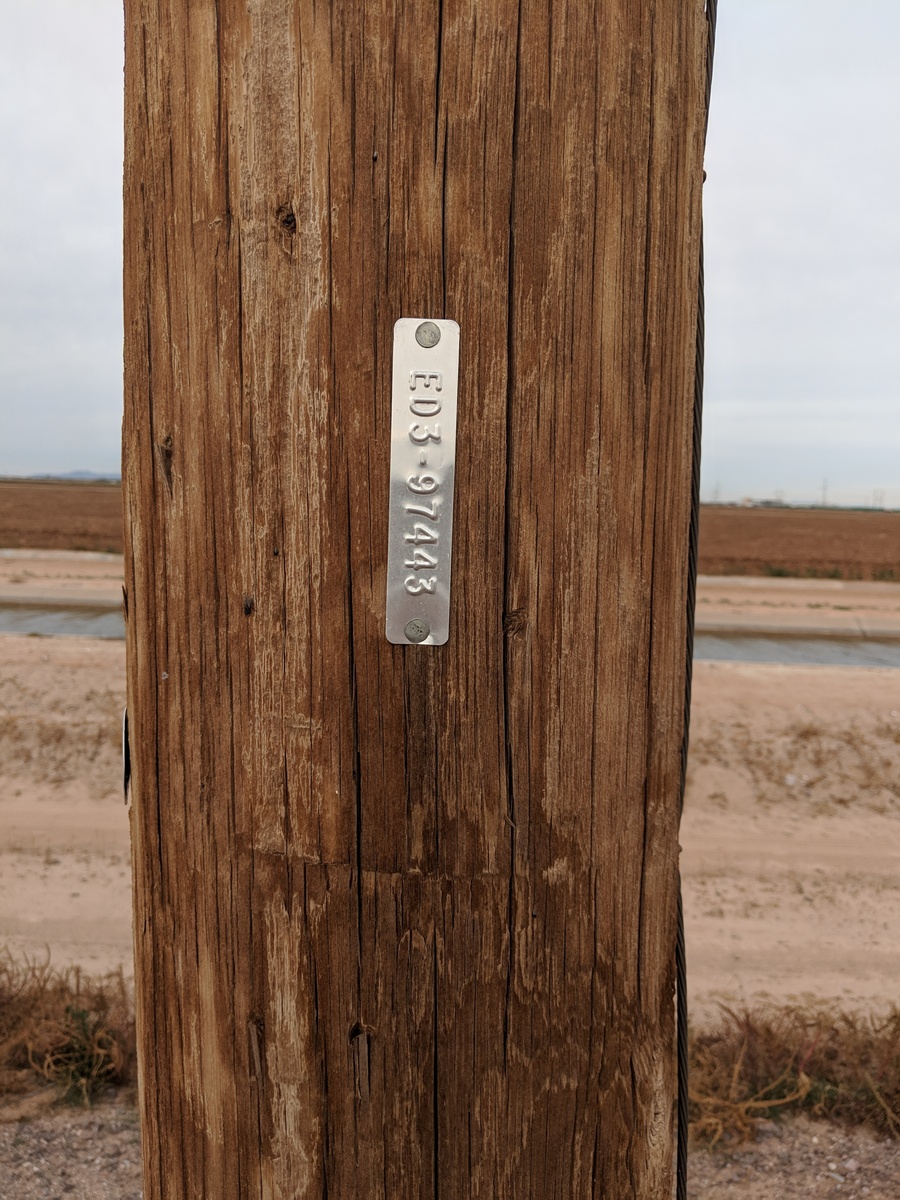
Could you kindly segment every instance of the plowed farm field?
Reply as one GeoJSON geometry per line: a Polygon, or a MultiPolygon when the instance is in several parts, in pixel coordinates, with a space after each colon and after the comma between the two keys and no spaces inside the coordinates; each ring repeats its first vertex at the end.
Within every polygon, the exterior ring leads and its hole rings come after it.
{"type": "Polygon", "coordinates": [[[122,486],[112,483],[77,483],[36,480],[0,480],[0,548],[66,550],[123,553],[122,486]]]}
{"type": "Polygon", "coordinates": [[[699,571],[706,575],[739,575],[799,576],[842,579],[900,581],[900,512],[831,509],[753,508],[704,505],[701,510],[699,571]]]}
{"type": "MultiPolygon", "coordinates": [[[[900,580],[900,512],[713,506],[701,507],[699,571],[703,574],[791,576],[873,580],[900,580]]],[[[0,480],[0,547],[122,552],[122,505],[120,485],[111,484],[0,480]]]]}

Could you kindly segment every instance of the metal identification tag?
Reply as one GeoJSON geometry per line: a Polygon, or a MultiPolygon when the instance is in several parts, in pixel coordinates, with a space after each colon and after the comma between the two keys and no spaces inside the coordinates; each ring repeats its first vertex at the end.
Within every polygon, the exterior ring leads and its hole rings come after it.
{"type": "Polygon", "coordinates": [[[391,643],[440,645],[448,641],[459,348],[459,326],[455,321],[402,318],[394,325],[389,532],[387,569],[386,636],[391,643]]]}

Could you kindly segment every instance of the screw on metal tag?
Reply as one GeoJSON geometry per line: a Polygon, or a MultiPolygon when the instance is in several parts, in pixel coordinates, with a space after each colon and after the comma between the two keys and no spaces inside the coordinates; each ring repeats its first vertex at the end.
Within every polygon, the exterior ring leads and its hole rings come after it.
{"type": "Polygon", "coordinates": [[[415,337],[418,344],[425,348],[432,348],[437,344],[441,337],[441,333],[440,329],[436,323],[432,321],[421,322],[416,331],[415,337]]]}
{"type": "Polygon", "coordinates": [[[396,645],[440,645],[448,641],[459,345],[459,326],[453,321],[403,317],[395,323],[393,357],[390,496],[386,610],[386,637],[396,645]]]}

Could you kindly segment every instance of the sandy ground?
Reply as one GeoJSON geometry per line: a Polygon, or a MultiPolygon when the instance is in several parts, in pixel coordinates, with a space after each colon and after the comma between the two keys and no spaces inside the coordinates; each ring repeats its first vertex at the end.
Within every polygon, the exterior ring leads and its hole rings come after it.
{"type": "Polygon", "coordinates": [[[900,638],[900,584],[888,583],[784,578],[700,576],[698,580],[696,620],[698,630],[706,632],[739,632],[836,637],[900,638]]]}
{"type": "MultiPolygon", "coordinates": [[[[787,578],[700,576],[698,580],[697,629],[708,632],[783,632],[792,633],[900,638],[900,584],[787,578]]],[[[59,551],[0,550],[0,604],[63,604],[119,607],[122,599],[123,561],[121,555],[59,551]]]]}
{"type": "Polygon", "coordinates": [[[689,776],[681,838],[692,1009],[699,1016],[718,1002],[826,998],[852,1007],[881,1008],[897,1000],[900,937],[900,670],[786,666],[712,662],[696,664],[689,776]]]}
{"type": "MultiPolygon", "coordinates": [[[[818,996],[851,1004],[883,1006],[896,997],[896,964],[900,938],[900,670],[703,662],[695,667],[691,758],[682,839],[692,1004],[701,1017],[721,1001],[818,996]]],[[[0,937],[15,954],[44,955],[98,972],[131,963],[128,816],[121,794],[120,727],[124,696],[124,644],[74,638],[51,639],[0,635],[0,937]]],[[[900,584],[810,580],[706,577],[699,580],[698,628],[900,631],[900,584]]],[[[5,552],[0,553],[0,600],[119,603],[122,559],[111,555],[5,552]]]]}
{"type": "MultiPolygon", "coordinates": [[[[722,1002],[821,998],[871,1010],[896,1002],[900,915],[900,670],[698,662],[695,668],[691,760],[682,836],[692,1018],[702,1021],[722,1002]]],[[[0,635],[0,944],[17,956],[44,957],[97,972],[131,966],[130,885],[127,814],[121,791],[120,733],[124,691],[124,645],[118,642],[0,635]]],[[[883,1147],[863,1135],[800,1125],[776,1132],[746,1158],[695,1157],[693,1196],[703,1200],[784,1196],[900,1197],[900,1163],[896,1147],[883,1147]]],[[[138,1196],[134,1117],[113,1114],[80,1118],[48,1116],[0,1131],[0,1197],[138,1196]],[[103,1166],[103,1187],[80,1182],[81,1146],[103,1166]],[[70,1176],[58,1176],[59,1163],[69,1164],[70,1176]],[[106,1164],[107,1146],[121,1147],[106,1164]]],[[[703,580],[699,609],[703,621],[766,622],[836,628],[852,620],[900,626],[900,585],[757,579],[703,580]]],[[[80,594],[117,602],[121,562],[58,557],[24,560],[0,557],[0,598],[27,587],[31,598],[80,594]]]]}
{"type": "Polygon", "coordinates": [[[69,606],[85,605],[118,607],[122,605],[123,559],[121,555],[100,553],[45,550],[39,551],[0,549],[0,604],[43,605],[57,604],[69,606]]]}
{"type": "Polygon", "coordinates": [[[121,722],[124,703],[124,643],[76,638],[37,638],[0,635],[0,941],[16,956],[44,957],[48,952],[55,963],[79,965],[94,973],[131,963],[129,830],[121,783],[121,722]]]}
{"type": "MultiPolygon", "coordinates": [[[[815,996],[880,1008],[896,998],[900,921],[900,670],[699,663],[695,669],[691,762],[682,834],[685,897],[692,1003],[697,1014],[709,1012],[716,1002],[815,996]]],[[[121,791],[120,726],[124,692],[124,649],[121,642],[0,636],[0,938],[16,955],[51,955],[54,962],[103,971],[130,964],[130,880],[128,860],[128,817],[121,791]]]]}

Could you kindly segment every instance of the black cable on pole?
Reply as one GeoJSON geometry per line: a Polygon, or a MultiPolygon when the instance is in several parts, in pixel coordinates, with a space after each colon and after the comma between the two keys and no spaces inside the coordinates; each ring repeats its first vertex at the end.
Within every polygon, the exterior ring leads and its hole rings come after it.
{"type": "MultiPolygon", "coordinates": [[[[679,818],[683,807],[687,766],[691,701],[694,630],[699,533],[700,476],[705,333],[704,271],[702,229],[698,272],[698,296],[692,450],[691,511],[690,518],[687,611],[687,651],[685,675],[684,728],[682,747],[679,804],[679,818]]],[[[678,1101],[676,1179],[676,1200],[687,1200],[689,1100],[688,1079],[688,1023],[686,954],[681,883],[679,875],[677,901],[676,966],[677,1087],[678,1101]]],[[[716,30],[717,0],[707,0],[706,13],[708,28],[706,84],[706,112],[708,121],[716,30]]]]}

